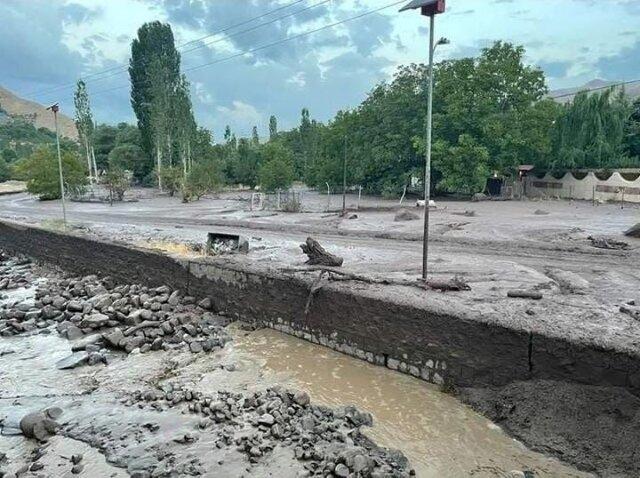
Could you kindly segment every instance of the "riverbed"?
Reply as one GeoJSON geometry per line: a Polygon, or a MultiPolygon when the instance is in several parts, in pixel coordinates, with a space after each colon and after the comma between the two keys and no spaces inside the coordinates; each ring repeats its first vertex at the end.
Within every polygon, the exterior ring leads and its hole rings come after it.
{"type": "MultiPolygon", "coordinates": [[[[68,435],[53,437],[45,463],[60,470],[59,476],[72,476],[62,457],[76,453],[84,453],[84,476],[126,476],[122,467],[128,460],[143,460],[145,452],[139,444],[124,446],[120,453],[114,449],[105,457],[104,449],[86,444],[97,436],[88,430],[92,427],[115,434],[135,434],[131,424],[142,426],[150,420],[149,412],[135,407],[123,407],[120,397],[135,389],[170,384],[190,387],[209,393],[225,390],[248,393],[279,385],[307,391],[313,402],[333,407],[353,405],[373,415],[373,426],[364,431],[378,445],[402,451],[419,477],[565,476],[570,477],[588,476],[556,460],[530,450],[508,436],[498,427],[435,386],[396,372],[369,364],[314,344],[267,329],[247,330],[237,322],[226,327],[233,340],[222,349],[210,354],[158,351],[141,354],[114,354],[106,365],[59,371],[54,364],[70,353],[72,342],[58,336],[54,328],[49,333],[0,339],[0,419],[4,419],[0,448],[18,468],[37,447],[19,435],[6,436],[15,433],[20,416],[29,411],[54,405],[63,408],[65,430],[77,428],[77,440],[68,435]]],[[[192,424],[174,412],[161,419],[161,434],[155,441],[163,441],[192,424]]],[[[244,476],[267,476],[289,461],[284,458],[254,469],[244,476]]],[[[27,301],[35,288],[13,290],[4,300],[27,301]]],[[[203,458],[204,476],[216,476],[218,460],[203,458]]],[[[297,476],[300,471],[292,467],[290,476],[297,476]]],[[[239,463],[230,470],[241,470],[243,464],[239,463]]],[[[191,449],[189,453],[202,453],[202,449],[191,449]]]]}

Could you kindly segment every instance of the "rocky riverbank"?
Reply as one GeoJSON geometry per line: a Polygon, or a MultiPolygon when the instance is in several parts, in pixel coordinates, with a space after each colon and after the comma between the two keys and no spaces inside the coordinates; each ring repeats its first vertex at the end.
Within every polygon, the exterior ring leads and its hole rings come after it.
{"type": "Polygon", "coordinates": [[[49,348],[57,366],[38,377],[38,370],[16,374],[24,383],[9,382],[19,394],[0,386],[0,428],[4,436],[23,432],[25,443],[0,451],[0,478],[23,476],[99,476],[80,450],[87,445],[107,458],[103,476],[117,475],[119,468],[136,477],[203,476],[247,476],[406,477],[414,474],[403,454],[378,447],[361,432],[361,428],[372,425],[371,416],[352,407],[330,408],[313,404],[306,393],[274,386],[248,392],[231,386],[214,390],[198,388],[191,374],[195,370],[233,374],[234,365],[217,363],[215,354],[231,339],[225,328],[231,321],[219,312],[214,313],[208,300],[200,301],[164,286],[151,289],[141,285],[116,283],[108,277],[70,277],[27,260],[0,256],[0,355],[19,355],[25,339],[49,348]],[[65,459],[53,459],[60,439],[67,440],[65,459]],[[38,391],[46,380],[45,395],[29,389],[31,382],[38,391]],[[63,353],[67,339],[72,353],[57,359],[63,353]]]}

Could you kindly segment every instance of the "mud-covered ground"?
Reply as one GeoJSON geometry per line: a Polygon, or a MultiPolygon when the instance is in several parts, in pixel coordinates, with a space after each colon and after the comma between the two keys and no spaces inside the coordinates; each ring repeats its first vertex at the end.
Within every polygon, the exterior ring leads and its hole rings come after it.
{"type": "Polygon", "coordinates": [[[11,370],[3,369],[0,393],[0,425],[2,433],[0,476],[123,476],[123,472],[135,477],[196,476],[276,476],[280,477],[325,476],[409,476],[414,473],[403,454],[380,448],[359,431],[362,426],[371,425],[371,416],[352,407],[332,408],[311,404],[308,393],[277,386],[243,390],[232,387],[208,387],[206,393],[191,385],[194,373],[233,374],[234,365],[205,360],[192,367],[197,358],[221,350],[230,338],[224,329],[229,321],[208,311],[209,304],[163,287],[150,290],[142,285],[116,285],[108,278],[89,276],[81,278],[66,277],[34,266],[26,259],[0,258],[0,263],[1,308],[0,315],[0,356],[13,358],[11,370]],[[64,337],[73,340],[71,348],[64,337]],[[64,373],[75,368],[79,373],[64,373]]]}

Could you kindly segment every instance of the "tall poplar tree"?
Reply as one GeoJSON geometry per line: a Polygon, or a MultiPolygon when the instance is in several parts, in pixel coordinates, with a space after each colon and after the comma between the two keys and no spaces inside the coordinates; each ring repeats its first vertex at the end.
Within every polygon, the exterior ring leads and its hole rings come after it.
{"type": "Polygon", "coordinates": [[[269,125],[269,139],[272,140],[276,139],[278,133],[277,118],[273,115],[270,116],[269,125]]]}
{"type": "Polygon", "coordinates": [[[95,171],[95,167],[92,160],[94,124],[86,85],[83,80],[78,80],[75,95],[74,93],[75,116],[75,122],[78,132],[80,141],[84,150],[88,168],[89,180],[92,181],[97,177],[97,171],[95,171]]]}
{"type": "MultiPolygon", "coordinates": [[[[131,85],[131,103],[136,116],[141,135],[143,149],[151,159],[154,152],[158,155],[157,140],[154,136],[154,130],[158,129],[158,119],[152,120],[152,110],[157,110],[159,101],[168,106],[165,113],[169,112],[168,107],[170,101],[158,100],[154,101],[154,96],[160,95],[159,87],[166,89],[162,94],[168,96],[175,92],[181,80],[180,73],[180,56],[175,47],[174,38],[170,25],[155,21],[146,23],[139,28],[137,36],[132,42],[129,70],[131,85]],[[161,77],[162,81],[161,85],[154,84],[152,76],[161,77]],[[162,73],[155,71],[159,68],[163,69],[162,73]],[[156,122],[156,129],[151,125],[156,122]]],[[[153,163],[149,161],[149,170],[153,163]]]]}

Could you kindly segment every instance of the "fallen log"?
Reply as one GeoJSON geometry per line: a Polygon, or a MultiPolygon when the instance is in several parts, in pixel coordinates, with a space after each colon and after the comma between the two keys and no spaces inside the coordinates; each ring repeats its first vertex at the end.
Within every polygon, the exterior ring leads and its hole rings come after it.
{"type": "Polygon", "coordinates": [[[301,249],[308,257],[306,264],[313,265],[321,265],[335,267],[340,267],[343,263],[343,258],[332,254],[326,251],[315,239],[308,237],[305,243],[300,245],[301,249]]]}
{"type": "Polygon", "coordinates": [[[543,297],[541,292],[537,291],[517,289],[507,291],[507,296],[511,298],[524,298],[528,299],[539,300],[543,297]]]}
{"type": "Polygon", "coordinates": [[[435,290],[439,290],[444,292],[449,291],[462,291],[471,290],[471,287],[459,277],[454,277],[453,279],[447,280],[427,280],[425,283],[428,288],[435,290]]]}

